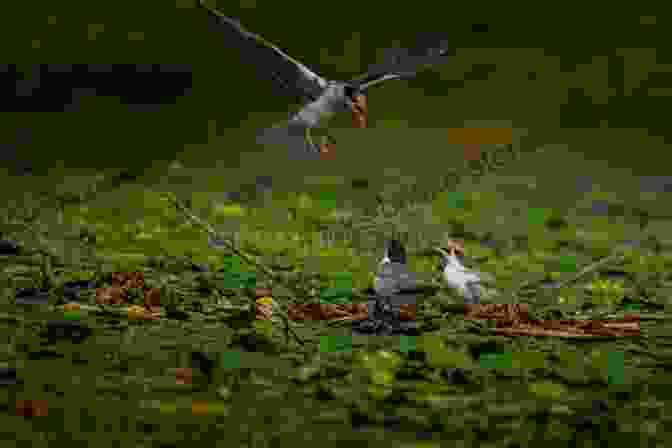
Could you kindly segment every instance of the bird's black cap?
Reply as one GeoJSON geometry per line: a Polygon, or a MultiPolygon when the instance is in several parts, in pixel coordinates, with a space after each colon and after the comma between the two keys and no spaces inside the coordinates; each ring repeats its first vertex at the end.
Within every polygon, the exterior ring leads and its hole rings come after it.
{"type": "Polygon", "coordinates": [[[386,254],[391,262],[406,264],[406,251],[402,243],[399,240],[393,239],[387,242],[386,249],[386,254]]]}

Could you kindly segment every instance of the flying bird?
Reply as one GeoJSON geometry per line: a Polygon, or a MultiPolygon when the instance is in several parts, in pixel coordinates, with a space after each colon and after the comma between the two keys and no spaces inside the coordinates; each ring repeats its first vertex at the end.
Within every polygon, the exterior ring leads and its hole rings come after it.
{"type": "Polygon", "coordinates": [[[310,154],[319,155],[326,152],[336,143],[334,138],[328,134],[323,137],[320,145],[315,144],[310,131],[340,112],[351,111],[354,126],[364,128],[368,126],[368,108],[366,94],[369,88],[388,80],[411,78],[423,67],[443,62],[448,50],[446,40],[440,40],[435,47],[421,48],[421,54],[412,54],[407,50],[394,50],[388,61],[369,67],[369,71],[348,81],[327,80],[262,37],[247,30],[238,20],[228,17],[204,4],[203,0],[199,0],[199,5],[207,10],[216,29],[238,37],[244,58],[268,73],[283,88],[305,101],[305,105],[286,122],[262,131],[257,138],[258,143],[277,143],[282,139],[289,143],[287,137],[300,141],[300,146],[310,154]]]}

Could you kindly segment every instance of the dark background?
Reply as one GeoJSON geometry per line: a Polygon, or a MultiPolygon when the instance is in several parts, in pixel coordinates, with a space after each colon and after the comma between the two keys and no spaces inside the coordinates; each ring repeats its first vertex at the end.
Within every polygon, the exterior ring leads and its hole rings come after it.
{"type": "MultiPolygon", "coordinates": [[[[378,88],[369,98],[374,129],[379,119],[402,119],[409,130],[463,126],[465,120],[506,120],[529,133],[522,146],[529,148],[548,143],[568,143],[567,150],[644,175],[665,174],[666,147],[672,140],[669,118],[672,72],[668,16],[635,3],[609,9],[586,2],[575,8],[559,3],[513,8],[507,2],[487,7],[479,2],[413,2],[413,9],[406,3],[285,1],[247,1],[218,2],[216,6],[329,78],[348,78],[379,58],[381,48],[412,45],[425,33],[446,33],[452,46],[450,61],[442,67],[421,73],[416,79],[378,88]]],[[[254,130],[284,119],[297,107],[293,99],[278,94],[274,84],[220,35],[208,28],[206,11],[196,8],[193,0],[117,2],[10,2],[0,7],[4,22],[0,35],[5,47],[0,72],[0,140],[3,158],[12,171],[41,173],[60,165],[85,168],[129,168],[144,173],[161,172],[167,162],[186,152],[205,165],[213,158],[242,169],[240,153],[262,151],[254,143],[254,130]]],[[[386,148],[387,152],[403,152],[403,148],[386,148]]]]}

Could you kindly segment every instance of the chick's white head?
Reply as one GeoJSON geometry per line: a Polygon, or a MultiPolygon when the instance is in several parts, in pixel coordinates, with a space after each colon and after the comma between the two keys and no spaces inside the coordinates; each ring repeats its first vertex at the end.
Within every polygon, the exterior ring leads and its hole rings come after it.
{"type": "Polygon", "coordinates": [[[480,299],[481,288],[480,284],[482,279],[478,272],[467,268],[460,261],[456,253],[458,249],[454,247],[447,250],[442,248],[435,248],[441,255],[441,267],[443,279],[449,287],[456,289],[467,301],[476,302],[480,299]]]}

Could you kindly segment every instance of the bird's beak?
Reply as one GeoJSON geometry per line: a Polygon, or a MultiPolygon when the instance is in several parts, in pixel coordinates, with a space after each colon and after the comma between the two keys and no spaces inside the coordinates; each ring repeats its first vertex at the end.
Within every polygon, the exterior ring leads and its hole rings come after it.
{"type": "Polygon", "coordinates": [[[366,95],[359,94],[352,97],[352,102],[351,107],[353,119],[353,126],[356,128],[368,128],[368,108],[366,95]]]}

